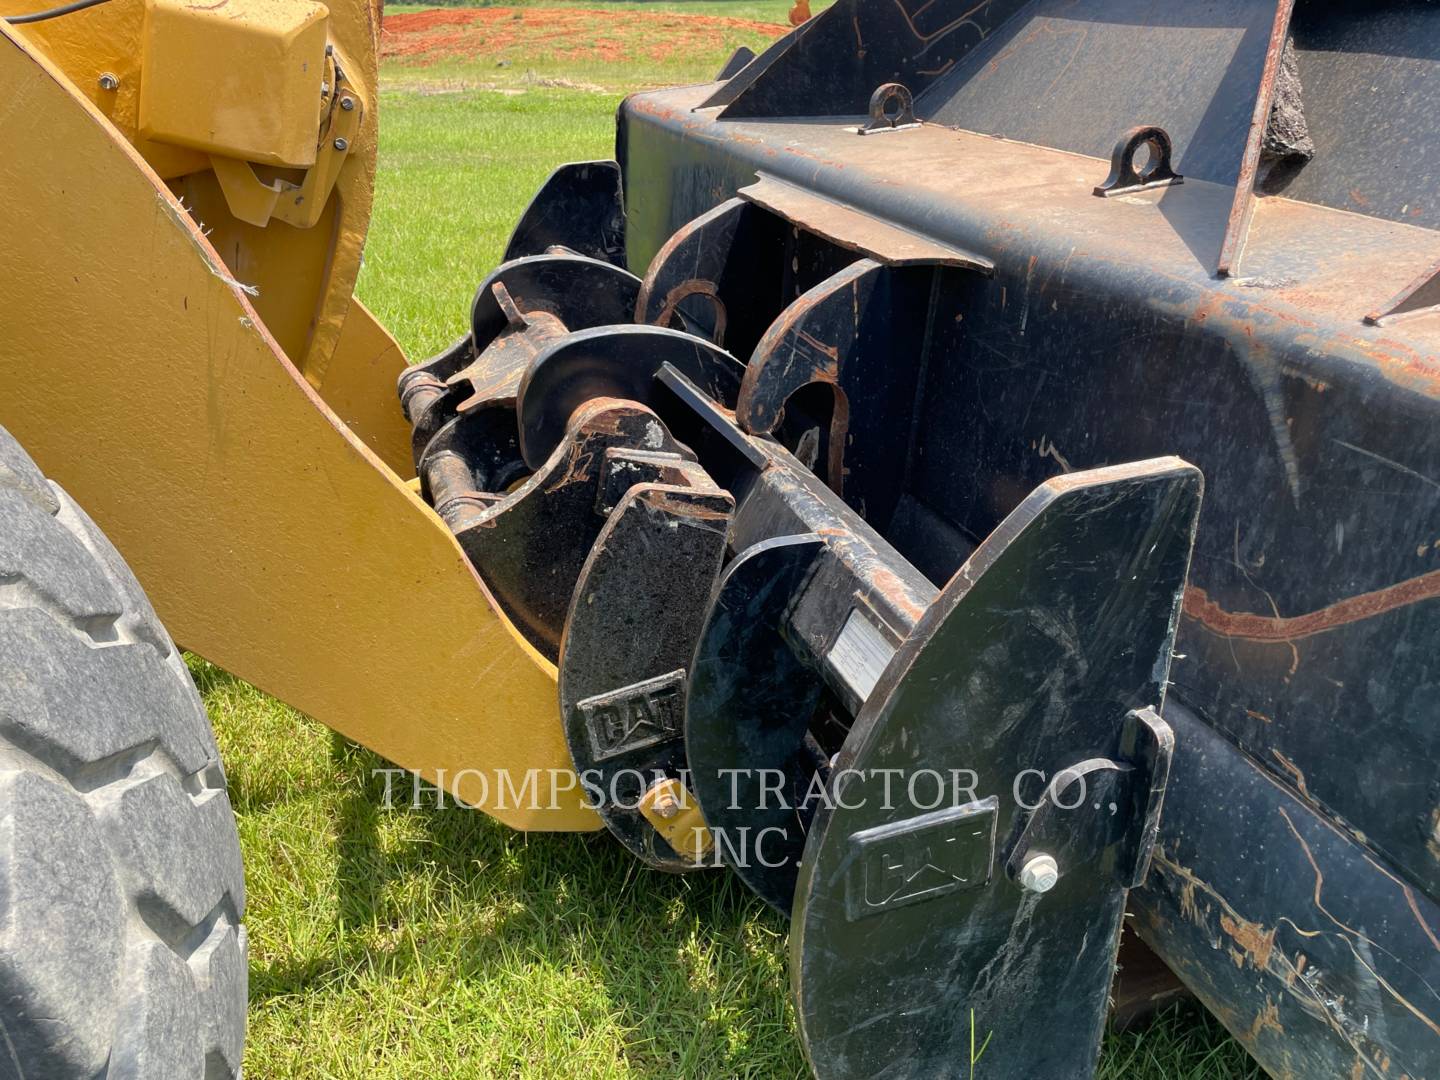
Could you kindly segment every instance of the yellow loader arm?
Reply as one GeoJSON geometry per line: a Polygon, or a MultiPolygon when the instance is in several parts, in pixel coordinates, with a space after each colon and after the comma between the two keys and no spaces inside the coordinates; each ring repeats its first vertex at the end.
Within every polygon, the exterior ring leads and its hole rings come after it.
{"type": "Polygon", "coordinates": [[[408,428],[393,395],[405,358],[391,337],[352,295],[371,209],[377,134],[377,6],[346,0],[326,6],[307,0],[112,0],[59,17],[23,22],[35,5],[0,0],[0,68],[0,191],[11,217],[0,238],[0,418],[50,474],[86,505],[130,561],[177,639],[207,658],[518,829],[592,830],[600,823],[579,797],[558,716],[555,669],[501,615],[442,520],[412,491],[408,428]]]}

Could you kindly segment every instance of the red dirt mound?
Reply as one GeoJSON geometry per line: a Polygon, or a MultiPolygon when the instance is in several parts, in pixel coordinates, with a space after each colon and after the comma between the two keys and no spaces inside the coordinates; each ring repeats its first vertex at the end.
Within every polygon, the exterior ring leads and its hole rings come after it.
{"type": "Polygon", "coordinates": [[[743,19],[632,10],[607,11],[583,9],[494,7],[481,9],[445,8],[385,15],[382,23],[381,57],[425,64],[448,58],[511,60],[518,63],[537,57],[570,61],[593,60],[613,63],[639,59],[662,61],[673,56],[725,49],[739,38],[767,43],[789,30],[786,26],[743,19]]]}

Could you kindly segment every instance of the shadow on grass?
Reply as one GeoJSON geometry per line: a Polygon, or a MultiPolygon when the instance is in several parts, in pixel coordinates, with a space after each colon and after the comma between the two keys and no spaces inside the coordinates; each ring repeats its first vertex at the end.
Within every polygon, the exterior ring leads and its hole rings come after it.
{"type": "Polygon", "coordinates": [[[336,735],[328,757],[338,789],[334,802],[336,927],[332,947],[319,954],[252,966],[252,1004],[340,988],[356,975],[394,983],[418,972],[443,972],[446,982],[484,980],[526,965],[560,970],[594,987],[623,1033],[626,1074],[669,1080],[675,1076],[790,1077],[806,1075],[791,1022],[784,964],[784,923],[730,875],[714,871],[681,876],[658,873],[637,863],[605,834],[520,834],[474,810],[436,807],[434,789],[423,789],[420,808],[412,808],[409,776],[393,780],[394,809],[385,808],[387,762],[336,735]]]}

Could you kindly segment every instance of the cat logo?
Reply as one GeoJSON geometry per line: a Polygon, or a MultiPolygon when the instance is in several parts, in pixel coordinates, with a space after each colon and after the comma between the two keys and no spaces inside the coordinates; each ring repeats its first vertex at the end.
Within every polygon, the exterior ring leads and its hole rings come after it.
{"type": "Polygon", "coordinates": [[[981,801],[938,810],[904,821],[873,827],[849,836],[853,856],[846,891],[847,916],[852,921],[913,904],[929,901],[959,890],[983,887],[992,879],[998,799],[993,796],[981,801]]]}
{"type": "Polygon", "coordinates": [[[599,761],[682,737],[685,693],[685,670],[676,671],[577,702],[590,739],[594,760],[599,761]]]}

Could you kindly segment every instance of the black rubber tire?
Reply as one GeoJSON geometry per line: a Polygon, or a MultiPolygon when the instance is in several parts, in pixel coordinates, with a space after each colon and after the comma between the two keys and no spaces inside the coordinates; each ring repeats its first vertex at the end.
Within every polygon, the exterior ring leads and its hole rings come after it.
{"type": "Polygon", "coordinates": [[[61,488],[47,481],[15,441],[0,428],[0,1078],[117,1078],[195,1080],[239,1076],[245,1029],[247,951],[242,919],[245,897],[238,838],[213,733],[184,662],[119,554],[61,488]]]}

